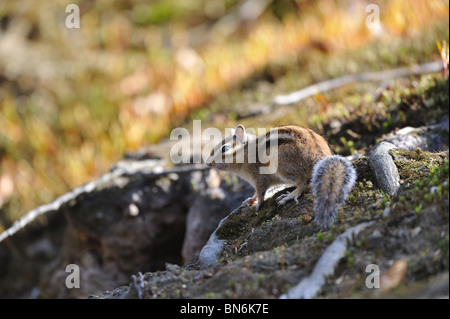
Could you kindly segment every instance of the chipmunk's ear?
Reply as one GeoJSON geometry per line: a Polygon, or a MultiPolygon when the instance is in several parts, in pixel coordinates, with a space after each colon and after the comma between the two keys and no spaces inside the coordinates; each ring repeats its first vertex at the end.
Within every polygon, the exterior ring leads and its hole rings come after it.
{"type": "Polygon", "coordinates": [[[247,135],[244,126],[241,124],[240,124],[236,127],[235,132],[235,134],[237,138],[241,143],[245,144],[247,141],[247,135]]]}

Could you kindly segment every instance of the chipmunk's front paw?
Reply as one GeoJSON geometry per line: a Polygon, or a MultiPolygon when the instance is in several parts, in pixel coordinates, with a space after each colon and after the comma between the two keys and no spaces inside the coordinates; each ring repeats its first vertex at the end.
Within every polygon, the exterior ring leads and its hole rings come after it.
{"type": "Polygon", "coordinates": [[[257,196],[256,194],[254,195],[253,196],[246,199],[242,204],[243,205],[253,205],[257,200],[257,196]]]}

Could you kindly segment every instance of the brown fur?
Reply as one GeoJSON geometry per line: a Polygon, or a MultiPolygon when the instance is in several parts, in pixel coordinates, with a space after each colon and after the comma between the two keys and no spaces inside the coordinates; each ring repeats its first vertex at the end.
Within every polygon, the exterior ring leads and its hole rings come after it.
{"type": "MultiPolygon", "coordinates": [[[[267,134],[251,139],[245,145],[240,145],[236,141],[236,137],[230,137],[224,140],[220,145],[224,145],[228,143],[233,150],[233,163],[229,163],[224,167],[219,167],[221,169],[233,172],[244,178],[255,187],[258,200],[257,209],[263,203],[265,193],[270,186],[281,184],[288,184],[297,186],[297,188],[292,194],[296,198],[301,195],[311,176],[314,165],[322,158],[333,155],[325,139],[311,130],[300,126],[292,125],[280,126],[270,130],[267,134]],[[269,145],[270,138],[274,136],[275,129],[278,133],[278,167],[275,174],[260,174],[260,168],[269,164],[262,164],[258,157],[256,163],[249,163],[248,159],[249,145],[253,147],[255,143],[257,147],[269,145]],[[236,159],[239,155],[239,151],[243,146],[244,163],[236,163],[236,159]]],[[[214,168],[219,156],[226,158],[221,154],[215,154],[214,151],[206,163],[214,168]]]]}

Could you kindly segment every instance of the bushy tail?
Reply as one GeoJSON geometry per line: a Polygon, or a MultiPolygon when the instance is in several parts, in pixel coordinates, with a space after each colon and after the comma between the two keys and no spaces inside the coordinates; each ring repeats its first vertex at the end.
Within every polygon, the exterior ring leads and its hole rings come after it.
{"type": "Polygon", "coordinates": [[[339,155],[334,155],[321,160],[314,166],[310,185],[316,201],[314,208],[316,215],[314,222],[324,229],[332,226],[341,204],[345,202],[348,194],[354,186],[357,176],[356,171],[351,162],[339,155]]]}

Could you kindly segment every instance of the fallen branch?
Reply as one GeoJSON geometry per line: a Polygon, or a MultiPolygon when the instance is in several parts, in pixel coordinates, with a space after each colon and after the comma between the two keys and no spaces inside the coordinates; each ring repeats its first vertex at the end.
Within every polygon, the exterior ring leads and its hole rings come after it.
{"type": "Polygon", "coordinates": [[[279,95],[274,98],[272,102],[273,105],[289,105],[300,101],[308,97],[347,85],[355,82],[380,81],[384,81],[396,78],[427,73],[438,72],[444,69],[443,61],[439,61],[431,62],[419,65],[414,65],[410,67],[400,68],[377,72],[366,72],[357,74],[347,75],[337,78],[317,83],[286,95],[279,95]]]}
{"type": "Polygon", "coordinates": [[[238,116],[238,119],[243,119],[266,114],[270,114],[275,106],[280,105],[290,105],[317,94],[326,92],[347,85],[357,82],[370,82],[368,81],[380,82],[406,76],[437,72],[444,70],[444,64],[440,59],[439,61],[431,62],[419,65],[415,65],[410,67],[400,68],[377,72],[370,72],[348,75],[325,81],[314,84],[294,92],[284,95],[279,95],[274,98],[271,103],[264,106],[259,109],[238,116]]]}
{"type": "Polygon", "coordinates": [[[290,299],[311,298],[315,297],[325,283],[325,279],[334,273],[334,269],[340,259],[344,256],[347,249],[347,243],[355,236],[364,229],[374,222],[365,222],[351,228],[336,238],[336,239],[325,251],[318,261],[313,271],[310,276],[305,278],[292,288],[285,294],[279,297],[282,299],[290,299]]]}
{"type": "Polygon", "coordinates": [[[177,166],[165,171],[162,166],[165,162],[156,160],[147,160],[145,161],[130,162],[126,161],[117,163],[110,172],[103,175],[98,179],[82,186],[78,187],[67,193],[59,197],[51,203],[40,206],[30,211],[21,218],[14,222],[12,226],[0,234],[0,242],[16,233],[30,223],[39,216],[50,212],[59,210],[64,205],[74,200],[82,194],[89,193],[97,189],[101,189],[112,183],[121,177],[130,177],[136,175],[144,176],[147,178],[158,178],[170,174],[188,174],[194,171],[200,171],[209,170],[210,168],[204,165],[193,165],[177,166]]]}

